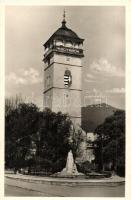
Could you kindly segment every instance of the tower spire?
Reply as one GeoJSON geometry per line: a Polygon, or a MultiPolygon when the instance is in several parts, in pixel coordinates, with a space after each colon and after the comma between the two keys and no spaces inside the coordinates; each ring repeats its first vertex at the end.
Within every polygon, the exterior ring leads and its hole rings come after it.
{"type": "Polygon", "coordinates": [[[66,23],[65,16],[66,18],[65,8],[63,14],[62,27],[66,27],[66,23]]]}

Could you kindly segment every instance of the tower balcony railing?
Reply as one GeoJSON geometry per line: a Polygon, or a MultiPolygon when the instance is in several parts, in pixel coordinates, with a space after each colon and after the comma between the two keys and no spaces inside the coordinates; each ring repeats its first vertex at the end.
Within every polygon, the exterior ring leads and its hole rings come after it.
{"type": "Polygon", "coordinates": [[[67,47],[60,45],[62,46],[52,45],[54,46],[50,47],[48,51],[44,54],[44,58],[48,56],[52,51],[57,52],[70,54],[74,55],[83,56],[83,49],[81,49],[73,47],[67,47]]]}

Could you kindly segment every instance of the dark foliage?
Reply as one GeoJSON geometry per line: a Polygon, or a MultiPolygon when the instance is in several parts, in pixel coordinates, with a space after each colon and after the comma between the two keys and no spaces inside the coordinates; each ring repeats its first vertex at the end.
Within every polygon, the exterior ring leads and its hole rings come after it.
{"type": "Polygon", "coordinates": [[[5,164],[9,167],[15,167],[15,166],[19,168],[20,166],[23,167],[27,164],[27,157],[30,152],[31,143],[33,135],[35,135],[38,129],[39,115],[39,110],[34,104],[30,104],[20,103],[17,108],[13,109],[6,115],[5,122],[5,159],[6,163],[5,164]]]}
{"type": "Polygon", "coordinates": [[[105,119],[104,123],[98,126],[95,131],[98,137],[96,143],[98,148],[97,149],[95,152],[96,162],[97,163],[99,164],[99,170],[104,170],[102,169],[107,168],[114,171],[118,174],[122,176],[124,176],[125,172],[125,112],[121,110],[117,110],[113,115],[105,119]]]}
{"type": "Polygon", "coordinates": [[[16,107],[9,110],[11,111],[7,113],[5,119],[5,163],[6,167],[18,169],[27,167],[30,169],[32,168],[42,170],[54,172],[61,170],[64,167],[68,151],[70,148],[69,142],[69,138],[70,128],[71,122],[68,116],[59,112],[60,113],[55,113],[48,109],[42,112],[38,109],[36,105],[32,104],[21,103],[16,107]]]}
{"type": "Polygon", "coordinates": [[[68,116],[60,112],[56,113],[48,109],[47,109],[43,112],[43,116],[41,121],[41,125],[39,131],[39,141],[37,145],[37,150],[36,157],[38,157],[38,163],[40,158],[41,158],[41,164],[46,170],[49,169],[49,171],[55,172],[59,171],[64,167],[69,149],[70,149],[69,140],[70,132],[70,128],[71,122],[68,116]]]}

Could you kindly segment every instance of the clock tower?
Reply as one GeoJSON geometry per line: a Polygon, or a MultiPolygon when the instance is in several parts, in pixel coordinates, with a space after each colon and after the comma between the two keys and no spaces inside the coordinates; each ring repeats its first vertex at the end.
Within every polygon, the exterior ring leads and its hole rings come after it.
{"type": "Polygon", "coordinates": [[[71,118],[73,122],[81,125],[81,104],[82,82],[82,58],[84,57],[83,52],[83,43],[84,39],[79,38],[77,34],[66,26],[65,11],[63,17],[62,25],[47,41],[44,45],[45,50],[43,62],[45,63],[44,68],[44,107],[49,107],[52,111],[57,112],[61,111],[63,113],[68,113],[71,118]]]}

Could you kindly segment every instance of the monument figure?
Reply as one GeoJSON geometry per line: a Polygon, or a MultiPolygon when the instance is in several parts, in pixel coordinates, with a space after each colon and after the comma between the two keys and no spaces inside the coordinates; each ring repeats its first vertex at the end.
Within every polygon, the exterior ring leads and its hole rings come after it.
{"type": "Polygon", "coordinates": [[[67,174],[72,175],[78,175],[78,173],[76,165],[74,161],[73,155],[71,149],[68,153],[66,165],[66,170],[67,174]]]}
{"type": "Polygon", "coordinates": [[[58,173],[53,174],[53,176],[58,177],[63,177],[68,178],[80,176],[84,176],[84,174],[78,172],[77,167],[74,161],[72,150],[71,149],[68,153],[66,164],[65,168],[60,172],[56,172],[58,173]]]}

